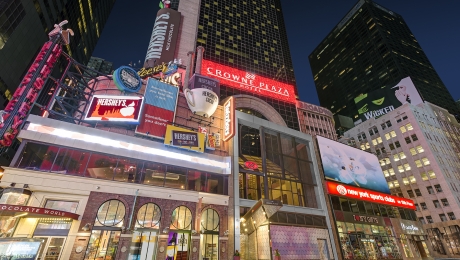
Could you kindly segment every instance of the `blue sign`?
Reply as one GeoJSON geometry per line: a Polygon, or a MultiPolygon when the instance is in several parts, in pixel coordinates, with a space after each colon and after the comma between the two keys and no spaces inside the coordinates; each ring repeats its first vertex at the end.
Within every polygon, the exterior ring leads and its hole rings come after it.
{"type": "Polygon", "coordinates": [[[164,83],[152,78],[149,78],[147,84],[145,95],[145,103],[154,106],[171,111],[176,111],[176,106],[179,89],[178,87],[174,86],[164,83]]]}
{"type": "Polygon", "coordinates": [[[139,92],[142,86],[142,82],[141,79],[135,70],[129,67],[125,66],[121,66],[121,67],[114,71],[113,74],[113,79],[115,84],[120,91],[130,92],[134,93],[139,92]]]}

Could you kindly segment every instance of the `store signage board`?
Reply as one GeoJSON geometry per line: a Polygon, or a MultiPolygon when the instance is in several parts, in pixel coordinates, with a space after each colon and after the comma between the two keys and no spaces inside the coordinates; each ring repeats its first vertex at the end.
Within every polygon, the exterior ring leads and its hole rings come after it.
{"type": "Polygon", "coordinates": [[[190,89],[201,88],[209,89],[218,95],[220,95],[220,85],[219,80],[214,79],[212,78],[197,74],[194,74],[190,79],[189,83],[189,87],[190,89]]]}
{"type": "Polygon", "coordinates": [[[145,102],[144,109],[141,116],[140,124],[136,129],[136,133],[163,139],[165,135],[167,125],[174,122],[177,102],[178,98],[179,88],[159,81],[150,77],[147,82],[145,93],[145,102]]]}
{"type": "Polygon", "coordinates": [[[231,97],[224,103],[223,107],[224,113],[224,131],[222,141],[227,141],[232,138],[235,134],[235,112],[234,99],[235,98],[231,97]]]}
{"type": "Polygon", "coordinates": [[[203,153],[205,148],[205,134],[197,132],[183,128],[171,125],[167,125],[164,142],[165,145],[170,146],[176,147],[192,151],[203,153]]]}
{"type": "Polygon", "coordinates": [[[21,206],[6,204],[0,204],[0,211],[4,212],[23,213],[28,213],[30,218],[30,216],[36,217],[38,216],[42,218],[46,216],[53,217],[72,218],[70,219],[78,220],[79,219],[79,215],[74,213],[57,210],[51,209],[34,207],[26,206],[21,206]]]}
{"type": "Polygon", "coordinates": [[[120,68],[116,69],[113,73],[113,80],[115,84],[120,91],[135,93],[139,92],[142,86],[142,82],[141,79],[135,70],[127,66],[121,66],[120,68]]]}
{"type": "Polygon", "coordinates": [[[334,195],[341,196],[353,199],[388,205],[391,206],[410,209],[415,210],[415,206],[412,200],[390,195],[360,188],[351,186],[329,181],[326,181],[327,190],[330,195],[334,195]]]}
{"type": "Polygon", "coordinates": [[[245,167],[252,170],[258,170],[258,164],[256,162],[250,161],[246,161],[244,164],[245,167]]]}
{"type": "Polygon", "coordinates": [[[94,95],[91,101],[84,120],[91,121],[117,122],[121,122],[135,124],[139,124],[140,113],[141,113],[144,101],[144,97],[134,96],[122,96],[100,95],[94,95]]]}
{"type": "Polygon", "coordinates": [[[212,62],[207,60],[202,60],[202,69],[201,74],[212,78],[219,79],[221,83],[229,86],[256,94],[291,103],[296,103],[295,89],[294,86],[257,75],[250,72],[240,70],[227,66],[212,62]]]}

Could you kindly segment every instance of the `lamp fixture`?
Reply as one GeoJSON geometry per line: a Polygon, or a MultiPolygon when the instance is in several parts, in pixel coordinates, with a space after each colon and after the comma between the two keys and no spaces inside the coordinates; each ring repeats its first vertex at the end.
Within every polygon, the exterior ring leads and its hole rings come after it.
{"type": "Polygon", "coordinates": [[[83,231],[89,231],[91,227],[91,225],[92,224],[89,223],[85,224],[82,228],[83,231]]]}
{"type": "Polygon", "coordinates": [[[165,228],[163,231],[163,233],[168,233],[169,232],[169,228],[165,228]]]}
{"type": "Polygon", "coordinates": [[[10,187],[15,187],[16,183],[15,184],[14,182],[10,184],[10,187]]]}

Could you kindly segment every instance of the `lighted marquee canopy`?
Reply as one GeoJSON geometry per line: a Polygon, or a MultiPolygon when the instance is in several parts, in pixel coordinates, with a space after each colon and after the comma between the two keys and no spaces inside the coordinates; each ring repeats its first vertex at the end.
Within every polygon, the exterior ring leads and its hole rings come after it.
{"type": "Polygon", "coordinates": [[[201,74],[212,78],[219,79],[221,84],[223,84],[246,91],[291,103],[295,103],[296,99],[294,86],[267,78],[259,76],[253,73],[239,70],[231,67],[212,62],[207,60],[202,60],[202,69],[201,74]]]}

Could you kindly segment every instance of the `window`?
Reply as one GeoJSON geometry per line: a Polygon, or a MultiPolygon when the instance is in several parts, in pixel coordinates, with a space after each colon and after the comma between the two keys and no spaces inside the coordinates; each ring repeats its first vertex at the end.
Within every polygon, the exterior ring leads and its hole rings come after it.
{"type": "Polygon", "coordinates": [[[449,206],[449,203],[447,199],[441,199],[441,202],[443,206],[449,206]]]}
{"type": "Polygon", "coordinates": [[[414,176],[409,176],[409,179],[410,183],[416,183],[416,180],[414,176]]]}
{"type": "Polygon", "coordinates": [[[411,143],[411,141],[410,137],[406,137],[405,140],[407,144],[411,143]]]}
{"type": "Polygon", "coordinates": [[[190,230],[192,226],[192,214],[190,210],[190,209],[185,206],[180,206],[176,208],[175,208],[172,214],[171,220],[170,229],[181,230],[190,230]]]}
{"type": "Polygon", "coordinates": [[[418,152],[414,149],[416,148],[411,148],[410,151],[411,155],[416,155],[417,153],[418,152]]]}
{"type": "Polygon", "coordinates": [[[121,225],[123,220],[125,216],[125,206],[121,201],[117,200],[108,200],[99,207],[97,214],[97,221],[95,225],[101,226],[117,226],[121,225]]]}
{"type": "Polygon", "coordinates": [[[442,222],[447,221],[447,216],[446,218],[445,214],[439,214],[439,216],[442,222]]]}
{"type": "Polygon", "coordinates": [[[403,165],[406,172],[407,171],[411,170],[411,169],[410,165],[406,163],[406,164],[403,165]]]}
{"type": "Polygon", "coordinates": [[[438,184],[433,186],[435,187],[435,188],[437,192],[442,192],[443,191],[440,185],[438,184]]]}
{"type": "Polygon", "coordinates": [[[416,211],[420,211],[420,209],[419,204],[416,203],[414,204],[416,208],[416,211]]]}
{"type": "Polygon", "coordinates": [[[405,125],[405,126],[408,131],[413,130],[413,128],[411,124],[409,123],[405,125]]]}
{"type": "Polygon", "coordinates": [[[415,189],[415,191],[414,189],[415,193],[418,197],[422,196],[422,195],[419,189],[415,189]]]}
{"type": "Polygon", "coordinates": [[[428,186],[427,189],[428,193],[430,194],[434,194],[435,193],[432,186],[428,186]]]}
{"type": "Polygon", "coordinates": [[[451,212],[447,213],[447,214],[450,220],[456,220],[456,218],[453,212],[451,212]]]}
{"type": "Polygon", "coordinates": [[[413,191],[411,190],[407,190],[408,196],[411,198],[415,197],[413,191]]]}
{"type": "Polygon", "coordinates": [[[433,220],[431,216],[426,216],[426,219],[428,223],[433,223],[433,220]]]}
{"type": "Polygon", "coordinates": [[[416,148],[418,153],[420,153],[424,152],[424,150],[422,146],[417,146],[416,148]]]}
{"type": "Polygon", "coordinates": [[[419,168],[423,166],[421,161],[419,160],[415,160],[417,161],[414,161],[417,167],[419,168]]]}
{"type": "Polygon", "coordinates": [[[422,202],[421,204],[420,202],[420,205],[422,209],[422,210],[426,210],[427,208],[426,203],[422,202]]]}
{"type": "Polygon", "coordinates": [[[404,186],[405,185],[409,185],[410,184],[408,178],[402,178],[404,186]]]}
{"type": "Polygon", "coordinates": [[[158,205],[157,205],[153,203],[145,203],[139,210],[137,216],[137,221],[136,226],[144,228],[159,228],[159,225],[161,217],[161,211],[158,205]]]}
{"type": "Polygon", "coordinates": [[[381,126],[382,130],[386,129],[386,126],[384,122],[382,125],[381,123],[381,126]]]}
{"type": "Polygon", "coordinates": [[[429,179],[426,173],[420,173],[422,180],[425,181],[429,179]]]}
{"type": "Polygon", "coordinates": [[[418,140],[418,136],[417,138],[416,134],[412,134],[414,135],[411,135],[411,137],[414,142],[418,140]]]}
{"type": "Polygon", "coordinates": [[[441,206],[440,202],[438,201],[440,200],[434,200],[433,203],[435,207],[436,208],[440,208],[441,206]]]}
{"type": "Polygon", "coordinates": [[[398,170],[400,173],[404,172],[404,169],[402,165],[400,165],[398,166],[398,170]]]}
{"type": "Polygon", "coordinates": [[[430,179],[435,179],[436,177],[435,173],[433,172],[435,171],[428,171],[427,173],[430,179]]]}
{"type": "Polygon", "coordinates": [[[395,148],[394,144],[392,143],[390,143],[389,146],[390,150],[394,150],[395,148]]]}
{"type": "Polygon", "coordinates": [[[405,126],[401,126],[400,129],[401,132],[404,133],[406,132],[406,130],[405,126]]]}
{"type": "Polygon", "coordinates": [[[419,217],[419,221],[423,224],[422,225],[426,224],[426,222],[424,218],[423,217],[419,217]]]}
{"type": "Polygon", "coordinates": [[[386,123],[387,127],[391,127],[392,126],[391,121],[387,121],[386,123]]]}
{"type": "Polygon", "coordinates": [[[398,140],[397,142],[396,140],[395,144],[396,148],[400,148],[401,146],[398,140]]]}

